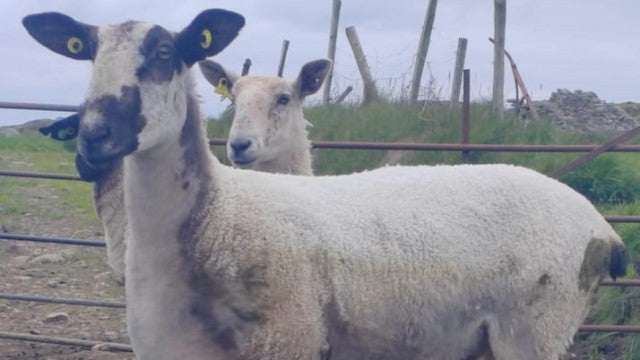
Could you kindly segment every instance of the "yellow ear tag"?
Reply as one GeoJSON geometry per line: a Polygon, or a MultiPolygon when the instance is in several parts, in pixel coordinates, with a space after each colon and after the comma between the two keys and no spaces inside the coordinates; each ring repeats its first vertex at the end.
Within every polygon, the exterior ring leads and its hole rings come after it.
{"type": "Polygon", "coordinates": [[[214,92],[220,95],[221,95],[223,101],[226,98],[230,98],[230,94],[228,88],[228,82],[226,78],[221,78],[218,83],[214,88],[214,92]]]}
{"type": "Polygon", "coordinates": [[[210,31],[211,30],[205,29],[201,32],[202,38],[201,36],[201,41],[200,43],[203,49],[207,49],[211,46],[212,42],[212,35],[210,31]]]}
{"type": "Polygon", "coordinates": [[[80,53],[82,51],[83,47],[83,43],[81,39],[77,37],[72,37],[68,39],[67,44],[67,48],[71,53],[76,54],[80,53]]]}

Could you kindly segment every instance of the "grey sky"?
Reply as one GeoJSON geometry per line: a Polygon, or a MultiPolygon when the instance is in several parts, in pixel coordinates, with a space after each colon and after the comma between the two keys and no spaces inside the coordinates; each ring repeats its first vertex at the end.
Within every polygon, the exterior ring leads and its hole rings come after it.
{"type": "MultiPolygon", "coordinates": [[[[82,22],[93,24],[118,23],[132,19],[152,22],[173,30],[181,30],[201,11],[207,8],[224,8],[244,14],[246,25],[236,41],[214,59],[239,73],[245,58],[252,59],[251,74],[274,75],[277,69],[283,39],[291,40],[284,76],[293,79],[305,62],[326,56],[332,0],[218,0],[214,1],[192,0],[174,2],[118,0],[93,1],[61,0],[56,1],[2,0],[0,4],[0,34],[4,35],[0,49],[0,101],[55,103],[77,105],[82,100],[90,74],[90,63],[69,59],[49,51],[30,38],[20,22],[28,14],[47,11],[63,12],[82,22]]],[[[640,4],[637,0],[598,1],[593,0],[508,0],[506,46],[514,58],[532,96],[537,99],[546,98],[558,88],[592,90],[602,99],[612,102],[632,101],[640,102],[640,24],[637,20],[640,4]]],[[[377,1],[367,0],[343,0],[334,79],[336,94],[349,85],[359,85],[359,75],[343,29],[354,24],[379,87],[400,91],[410,81],[418,39],[428,2],[424,0],[377,1]]],[[[458,37],[469,38],[466,67],[471,69],[473,98],[490,98],[491,92],[493,49],[487,38],[493,36],[493,0],[440,0],[422,84],[427,84],[432,76],[436,95],[447,99],[450,91],[450,74],[453,68],[458,37]]],[[[65,113],[5,110],[0,108],[0,126],[45,117],[59,117],[65,113]]],[[[196,68],[198,91],[205,98],[204,113],[216,116],[228,103],[221,103],[196,68]]],[[[515,94],[511,72],[508,67],[505,73],[505,95],[508,99],[515,94]]]]}

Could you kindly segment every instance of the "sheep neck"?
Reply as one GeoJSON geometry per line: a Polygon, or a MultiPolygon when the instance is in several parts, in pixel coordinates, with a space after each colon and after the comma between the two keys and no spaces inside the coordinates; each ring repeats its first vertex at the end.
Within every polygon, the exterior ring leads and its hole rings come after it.
{"type": "Polygon", "coordinates": [[[312,160],[310,150],[311,146],[305,130],[304,136],[302,134],[302,139],[294,144],[292,151],[285,156],[281,156],[277,157],[272,160],[258,163],[253,169],[254,170],[275,173],[280,173],[302,175],[312,175],[312,160]]]}
{"type": "MultiPolygon", "coordinates": [[[[172,349],[166,358],[177,358],[177,354],[192,354],[185,357],[195,359],[220,358],[223,353],[229,354],[236,350],[236,340],[227,328],[215,327],[210,324],[218,324],[214,310],[220,289],[215,279],[211,279],[203,270],[203,264],[196,259],[196,247],[210,218],[202,215],[206,206],[213,196],[209,189],[214,188],[212,159],[195,98],[188,95],[187,117],[180,134],[176,134],[174,141],[167,141],[147,151],[140,151],[125,158],[125,202],[131,235],[128,239],[126,254],[126,292],[129,302],[127,307],[128,327],[133,328],[151,328],[159,331],[135,338],[138,347],[152,349],[159,343],[171,337],[178,344],[191,344],[188,349],[172,349]]],[[[131,336],[141,335],[132,330],[131,336]]]]}

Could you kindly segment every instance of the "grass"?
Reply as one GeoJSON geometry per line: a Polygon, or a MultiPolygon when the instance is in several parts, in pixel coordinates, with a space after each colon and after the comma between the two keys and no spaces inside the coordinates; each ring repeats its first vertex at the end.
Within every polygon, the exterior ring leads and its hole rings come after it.
{"type": "MultiPolygon", "coordinates": [[[[3,170],[15,170],[69,174],[77,174],[75,167],[75,151],[67,144],[56,142],[37,134],[27,134],[19,136],[7,136],[0,133],[0,165],[3,170]]],[[[24,202],[15,196],[21,188],[37,186],[45,181],[47,185],[53,186],[67,204],[82,210],[80,215],[89,221],[97,221],[93,207],[91,185],[81,181],[47,180],[36,180],[30,179],[1,177],[0,182],[0,207],[11,213],[19,214],[26,211],[24,202]]],[[[65,214],[49,214],[55,217],[61,217],[65,214]]]]}

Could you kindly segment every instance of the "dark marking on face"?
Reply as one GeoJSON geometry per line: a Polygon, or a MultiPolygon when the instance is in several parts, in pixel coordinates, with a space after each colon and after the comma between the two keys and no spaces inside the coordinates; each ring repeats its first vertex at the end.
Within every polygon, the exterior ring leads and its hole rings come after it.
{"type": "Polygon", "coordinates": [[[189,181],[185,181],[184,183],[183,181],[182,188],[183,190],[187,190],[188,189],[190,184],[189,181]]]}
{"type": "Polygon", "coordinates": [[[588,243],[585,252],[579,275],[579,289],[585,291],[590,291],[600,278],[606,274],[609,267],[609,257],[610,247],[609,243],[600,239],[594,238],[588,243]]]}
{"type": "MultiPolygon", "coordinates": [[[[76,161],[77,168],[81,175],[89,173],[88,169],[82,167],[86,165],[99,173],[112,168],[112,163],[135,151],[138,146],[137,134],[146,126],[146,118],[140,114],[141,108],[141,100],[139,88],[135,86],[122,86],[120,96],[106,95],[92,101],[87,101],[82,107],[79,113],[80,121],[79,139],[78,144],[81,161],[76,161]],[[99,124],[95,125],[90,128],[83,124],[82,120],[88,111],[96,112],[100,117],[99,124]]],[[[107,174],[95,174],[91,177],[101,177],[107,174]]]]}
{"type": "Polygon", "coordinates": [[[147,34],[140,51],[144,58],[144,62],[137,70],[136,74],[141,81],[162,82],[166,82],[171,81],[175,73],[180,73],[182,66],[182,62],[175,50],[175,42],[173,36],[166,30],[159,26],[154,26],[147,34]]]}

